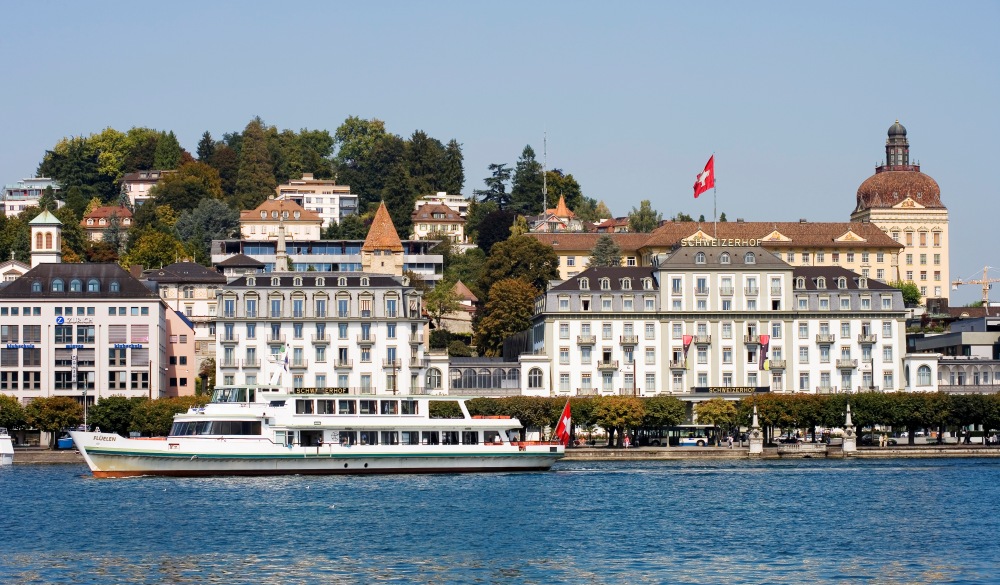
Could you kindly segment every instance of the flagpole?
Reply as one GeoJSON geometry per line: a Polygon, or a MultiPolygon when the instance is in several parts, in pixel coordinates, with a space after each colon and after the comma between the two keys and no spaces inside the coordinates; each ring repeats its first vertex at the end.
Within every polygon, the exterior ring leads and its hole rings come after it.
{"type": "MultiPolygon", "coordinates": [[[[713,173],[712,171],[713,179],[713,214],[714,218],[713,237],[717,242],[717,225],[718,221],[717,208],[717,179],[713,162],[713,173]]],[[[712,157],[714,162],[715,151],[713,151],[712,157]]]]}

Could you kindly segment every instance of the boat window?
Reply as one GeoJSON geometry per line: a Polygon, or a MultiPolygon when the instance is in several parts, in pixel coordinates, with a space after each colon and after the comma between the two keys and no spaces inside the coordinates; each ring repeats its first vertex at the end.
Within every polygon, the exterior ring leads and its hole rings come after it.
{"type": "Polygon", "coordinates": [[[501,434],[497,431],[484,431],[484,443],[491,444],[489,443],[498,444],[502,443],[501,434]]]}
{"type": "Polygon", "coordinates": [[[372,415],[377,414],[377,400],[360,400],[360,414],[365,415],[372,415]]]}
{"type": "Polygon", "coordinates": [[[352,415],[357,414],[357,402],[354,400],[346,400],[342,399],[338,401],[338,413],[345,415],[352,415]]]}
{"type": "Polygon", "coordinates": [[[462,431],[462,444],[473,445],[478,444],[478,431],[462,431]]]}
{"type": "Polygon", "coordinates": [[[442,444],[449,445],[455,445],[459,444],[459,431],[442,431],[441,434],[442,444]]]}
{"type": "Polygon", "coordinates": [[[406,415],[414,415],[418,414],[418,405],[417,401],[413,400],[401,400],[401,414],[406,415]]]}
{"type": "Polygon", "coordinates": [[[316,414],[335,414],[335,400],[327,400],[321,399],[316,401],[317,410],[316,414]]]}
{"type": "Polygon", "coordinates": [[[399,445],[399,431],[381,431],[381,444],[390,445],[399,445]]]}
{"type": "Polygon", "coordinates": [[[341,431],[338,433],[334,433],[338,441],[342,445],[357,445],[357,433],[354,431],[341,431]]]}
{"type": "Polygon", "coordinates": [[[402,431],[401,434],[402,440],[402,444],[407,445],[420,445],[420,435],[419,431],[402,431]]]}
{"type": "Polygon", "coordinates": [[[440,443],[438,431],[422,431],[421,436],[421,443],[425,445],[437,445],[440,443]]]}
{"type": "Polygon", "coordinates": [[[380,411],[382,415],[397,415],[399,410],[399,405],[398,401],[392,400],[382,400],[380,403],[380,411]]]}
{"type": "Polygon", "coordinates": [[[273,400],[269,402],[269,407],[284,407],[287,401],[283,400],[273,400]]]}
{"type": "Polygon", "coordinates": [[[305,399],[296,399],[296,414],[313,414],[313,401],[305,399]]]}
{"type": "Polygon", "coordinates": [[[359,431],[360,439],[360,445],[378,445],[378,431],[359,431]]]}

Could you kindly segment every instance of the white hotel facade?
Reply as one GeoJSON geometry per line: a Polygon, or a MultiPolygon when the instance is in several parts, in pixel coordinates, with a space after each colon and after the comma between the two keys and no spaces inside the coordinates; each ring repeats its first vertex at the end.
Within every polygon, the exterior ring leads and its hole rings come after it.
{"type": "Polygon", "coordinates": [[[875,389],[887,391],[904,389],[905,311],[900,291],[838,267],[793,267],[756,245],[680,247],[658,259],[655,267],[594,267],[554,286],[538,298],[531,335],[534,354],[549,356],[548,373],[543,363],[527,374],[526,393],[544,395],[707,395],[759,392],[839,393],[875,389]]]}

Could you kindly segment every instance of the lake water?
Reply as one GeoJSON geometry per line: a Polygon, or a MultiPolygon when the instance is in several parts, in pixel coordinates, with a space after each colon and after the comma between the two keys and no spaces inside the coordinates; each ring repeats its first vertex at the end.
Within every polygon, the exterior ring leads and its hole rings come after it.
{"type": "Polygon", "coordinates": [[[234,478],[95,480],[81,466],[14,466],[0,469],[0,583],[42,584],[187,583],[236,584],[379,583],[624,583],[1000,583],[1000,459],[872,461],[778,461],[560,462],[548,473],[413,476],[234,478]]]}

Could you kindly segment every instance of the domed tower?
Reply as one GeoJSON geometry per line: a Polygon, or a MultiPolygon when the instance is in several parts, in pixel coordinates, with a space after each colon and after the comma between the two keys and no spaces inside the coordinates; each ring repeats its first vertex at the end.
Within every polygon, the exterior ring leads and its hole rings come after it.
{"type": "MultiPolygon", "coordinates": [[[[901,248],[896,263],[895,274],[886,274],[884,280],[900,280],[916,283],[924,297],[947,298],[949,289],[948,211],[941,201],[940,187],[934,179],[920,171],[920,164],[911,164],[907,131],[897,120],[889,129],[885,147],[886,161],[875,169],[875,174],[864,181],[857,191],[856,207],[851,216],[851,221],[870,222],[878,226],[900,244],[901,248]]],[[[876,273],[868,275],[879,279],[876,273]]]]}
{"type": "Polygon", "coordinates": [[[43,263],[60,263],[62,259],[61,246],[61,221],[47,210],[43,210],[40,214],[29,222],[31,234],[31,268],[43,263]]]}

